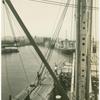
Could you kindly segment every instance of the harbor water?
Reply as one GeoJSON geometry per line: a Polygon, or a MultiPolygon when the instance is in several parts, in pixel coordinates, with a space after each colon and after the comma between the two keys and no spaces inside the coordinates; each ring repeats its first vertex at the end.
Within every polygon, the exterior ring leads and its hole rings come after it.
{"type": "MultiPolygon", "coordinates": [[[[9,95],[15,96],[16,95],[22,90],[26,88],[25,87],[30,84],[30,83],[35,81],[35,78],[40,67],[41,61],[36,52],[31,46],[23,46],[25,47],[20,47],[19,50],[20,52],[19,53],[5,54],[2,55],[2,100],[7,100],[9,99],[9,95]]],[[[66,55],[59,52],[55,50],[54,49],[50,60],[49,63],[53,70],[54,70],[54,68],[55,64],[59,65],[65,61],[68,62],[70,62],[71,64],[72,60],[72,55],[66,55]]],[[[46,54],[48,48],[43,47],[39,47],[44,55],[46,54]]]]}

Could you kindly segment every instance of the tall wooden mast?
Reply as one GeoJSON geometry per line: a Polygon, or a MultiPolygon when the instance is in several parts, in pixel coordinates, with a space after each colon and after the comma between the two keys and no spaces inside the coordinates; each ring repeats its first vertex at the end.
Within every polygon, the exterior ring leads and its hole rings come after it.
{"type": "Polygon", "coordinates": [[[87,59],[87,72],[86,77],[87,75],[86,80],[86,100],[89,100],[90,96],[90,87],[92,86],[89,86],[91,83],[90,79],[91,81],[90,77],[91,79],[91,41],[92,27],[92,10],[93,4],[93,0],[88,0],[88,6],[90,6],[90,10],[89,8],[87,12],[88,16],[88,24],[87,28],[88,26],[87,32],[88,30],[87,44],[87,48],[88,46],[87,51],[87,56],[88,54],[87,59]]]}
{"type": "Polygon", "coordinates": [[[90,44],[91,40],[91,36],[90,34],[92,33],[89,33],[87,27],[88,23],[87,16],[88,12],[87,14],[87,7],[86,7],[90,0],[77,0],[77,6],[78,4],[77,13],[77,40],[76,38],[77,42],[77,48],[76,52],[77,58],[76,60],[77,64],[77,74],[76,78],[77,76],[76,87],[77,85],[76,90],[76,100],[89,100],[89,84],[90,70],[90,63],[88,63],[90,60],[89,61],[90,57],[90,52],[91,48],[90,50],[91,45],[90,44]],[[88,95],[86,95],[87,93],[88,95]]]}
{"type": "Polygon", "coordinates": [[[85,96],[86,79],[86,67],[87,69],[86,60],[87,55],[86,48],[87,50],[86,45],[86,40],[87,28],[86,13],[86,0],[78,0],[77,3],[78,7],[77,8],[77,40],[76,38],[77,42],[76,40],[77,46],[76,54],[77,56],[77,61],[76,59],[77,65],[77,86],[76,90],[77,88],[76,95],[76,100],[84,100],[85,96]]]}

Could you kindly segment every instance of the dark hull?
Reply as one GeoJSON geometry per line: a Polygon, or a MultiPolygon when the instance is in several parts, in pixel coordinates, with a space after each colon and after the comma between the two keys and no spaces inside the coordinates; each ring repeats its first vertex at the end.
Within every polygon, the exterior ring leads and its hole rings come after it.
{"type": "Polygon", "coordinates": [[[61,53],[68,54],[69,55],[74,53],[75,51],[75,49],[65,49],[61,48],[56,50],[60,51],[61,53]]]}
{"type": "Polygon", "coordinates": [[[18,53],[20,51],[17,49],[2,49],[2,54],[14,53],[18,53]]]}

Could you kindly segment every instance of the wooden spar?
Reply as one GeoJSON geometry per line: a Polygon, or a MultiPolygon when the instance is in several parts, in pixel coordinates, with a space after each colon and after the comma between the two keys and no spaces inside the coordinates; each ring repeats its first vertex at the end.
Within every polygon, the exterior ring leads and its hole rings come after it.
{"type": "Polygon", "coordinates": [[[88,30],[89,28],[88,32],[88,36],[87,39],[88,37],[87,41],[88,40],[87,44],[88,42],[87,47],[88,45],[87,52],[87,70],[86,77],[87,75],[86,80],[86,100],[89,100],[90,98],[90,87],[91,83],[90,85],[91,81],[91,78],[90,80],[91,76],[91,41],[92,27],[92,10],[93,4],[93,0],[89,0],[88,3],[90,7],[91,5],[91,8],[88,12],[89,18],[88,23],[89,21],[88,27],[89,25],[88,30]]]}
{"type": "Polygon", "coordinates": [[[76,94],[76,100],[85,100],[85,96],[87,91],[86,90],[86,81],[87,65],[87,33],[88,35],[87,28],[87,11],[86,6],[87,0],[77,0],[77,6],[78,4],[77,13],[77,34],[76,38],[77,36],[77,42],[76,40],[77,44],[77,48],[76,53],[77,57],[76,61],[77,65],[77,78],[76,85],[77,83],[76,87],[77,85],[76,94]]]}
{"type": "Polygon", "coordinates": [[[71,100],[74,100],[75,96],[74,98],[74,82],[75,78],[74,80],[75,72],[75,53],[73,53],[73,60],[72,69],[72,73],[71,86],[71,100]]]}
{"type": "Polygon", "coordinates": [[[77,27],[76,31],[77,35],[76,33],[76,56],[77,54],[76,59],[76,64],[75,77],[75,98],[76,96],[75,100],[79,100],[79,88],[78,90],[79,86],[78,88],[79,84],[79,69],[78,68],[80,64],[80,60],[79,62],[80,58],[80,51],[79,53],[80,49],[79,47],[80,43],[79,45],[80,41],[80,38],[79,40],[80,36],[80,0],[76,0],[77,6],[78,4],[77,9],[77,14],[76,25],[77,23],[76,29],[77,27]]]}
{"type": "MultiPolygon", "coordinates": [[[[5,0],[5,1],[14,15],[21,27],[30,41],[31,44],[34,48],[42,61],[47,69],[54,80],[57,85],[57,86],[59,90],[60,92],[61,90],[61,93],[64,98],[64,100],[69,100],[69,99],[65,91],[56,77],[56,75],[55,75],[47,61],[40,50],[36,44],[34,40],[30,34],[30,33],[24,24],[17,12],[10,1],[11,0],[5,0]]],[[[4,2],[4,1],[3,0],[3,2],[4,2]]]]}

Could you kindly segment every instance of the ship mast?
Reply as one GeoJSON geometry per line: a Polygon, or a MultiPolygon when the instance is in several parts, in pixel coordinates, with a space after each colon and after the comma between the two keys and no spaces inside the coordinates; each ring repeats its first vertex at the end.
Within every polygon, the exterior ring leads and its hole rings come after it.
{"type": "Polygon", "coordinates": [[[90,80],[91,76],[91,58],[90,60],[91,56],[91,41],[92,27],[92,10],[93,4],[93,0],[88,0],[88,4],[90,7],[90,8],[87,13],[88,15],[88,20],[89,18],[88,23],[88,27],[87,25],[88,29],[87,32],[88,30],[88,36],[87,43],[88,41],[87,47],[88,45],[87,52],[87,56],[88,54],[87,59],[87,72],[86,77],[87,75],[86,80],[86,93],[87,91],[86,96],[86,100],[89,100],[90,94],[90,86],[88,85],[91,85],[91,80],[90,82],[91,78],[90,80]]]}
{"type": "MultiPolygon", "coordinates": [[[[89,80],[90,76],[90,55],[91,51],[90,53],[91,49],[91,34],[90,32],[92,31],[86,31],[88,30],[87,27],[88,23],[87,16],[88,13],[87,12],[86,6],[87,6],[90,0],[77,0],[77,6],[78,4],[77,11],[77,34],[76,32],[77,36],[76,35],[77,39],[76,44],[77,42],[76,47],[77,45],[76,56],[77,56],[76,59],[77,66],[76,79],[76,100],[89,100],[89,84],[90,82],[89,83],[90,78],[89,80]]],[[[91,19],[90,21],[92,21],[91,19]]],[[[91,24],[90,22],[89,24],[91,24]]]]}

